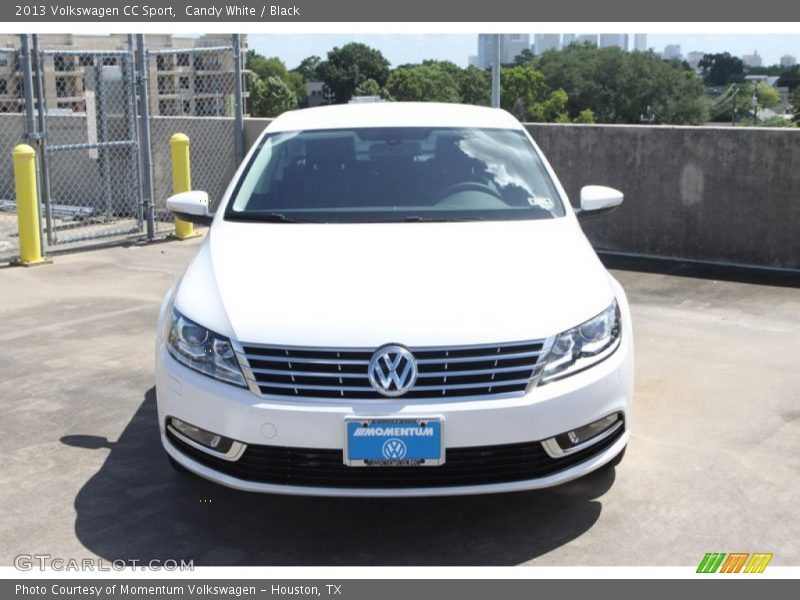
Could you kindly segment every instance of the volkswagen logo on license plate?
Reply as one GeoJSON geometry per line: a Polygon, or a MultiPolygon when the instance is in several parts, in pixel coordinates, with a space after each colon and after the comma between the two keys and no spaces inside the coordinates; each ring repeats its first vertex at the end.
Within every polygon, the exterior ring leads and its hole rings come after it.
{"type": "Polygon", "coordinates": [[[372,387],[382,395],[390,397],[397,397],[406,393],[415,383],[417,376],[417,364],[415,358],[409,350],[399,345],[388,345],[377,350],[370,361],[368,369],[368,375],[372,387]]]}
{"type": "Polygon", "coordinates": [[[403,441],[397,438],[390,438],[383,443],[382,450],[383,457],[389,460],[401,460],[407,455],[407,446],[403,441]]]}

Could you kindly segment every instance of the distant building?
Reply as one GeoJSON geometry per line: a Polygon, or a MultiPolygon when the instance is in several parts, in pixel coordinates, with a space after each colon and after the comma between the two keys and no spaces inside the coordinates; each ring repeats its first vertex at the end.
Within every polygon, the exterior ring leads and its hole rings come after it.
{"type": "Polygon", "coordinates": [[[565,48],[577,41],[577,37],[576,34],[563,34],[562,39],[562,48],[565,48]]]}
{"type": "Polygon", "coordinates": [[[758,67],[762,66],[762,58],[755,49],[753,54],[743,55],[742,59],[745,65],[749,67],[758,67]]]}
{"type": "Polygon", "coordinates": [[[598,42],[598,38],[597,34],[582,34],[578,36],[577,41],[580,43],[590,43],[597,46],[598,42]]]}
{"type": "Polygon", "coordinates": [[[379,103],[386,101],[379,96],[353,96],[348,103],[351,104],[360,104],[379,103]]]}
{"type": "Polygon", "coordinates": [[[745,81],[757,81],[765,84],[771,87],[775,87],[776,83],[780,78],[779,76],[759,75],[745,75],[745,81]]]}
{"type": "Polygon", "coordinates": [[[477,67],[478,65],[478,56],[476,55],[469,55],[468,58],[468,65],[471,66],[477,67]]]}
{"type": "Polygon", "coordinates": [[[561,38],[560,34],[535,34],[534,39],[534,54],[539,55],[551,50],[557,51],[561,49],[561,38]]]}
{"type": "Polygon", "coordinates": [[[327,103],[324,93],[325,89],[324,83],[319,81],[309,81],[305,83],[306,92],[305,107],[316,107],[327,103]]]}
{"type": "Polygon", "coordinates": [[[667,60],[680,59],[682,58],[681,47],[679,44],[670,44],[666,45],[663,53],[663,58],[667,60]]]}
{"type": "MultiPolygon", "coordinates": [[[[152,115],[232,116],[233,97],[235,85],[233,51],[218,49],[232,44],[231,35],[211,34],[193,38],[181,38],[166,34],[146,34],[145,39],[146,49],[164,52],[149,55],[147,67],[150,111],[152,115]],[[201,48],[208,48],[207,52],[189,52],[201,48]]],[[[45,103],[48,109],[69,112],[86,112],[86,90],[91,90],[91,78],[87,73],[94,67],[119,69],[121,64],[114,54],[103,57],[92,52],[110,52],[128,50],[127,34],[93,35],[55,34],[40,34],[40,48],[47,51],[43,60],[43,74],[45,103]],[[102,65],[96,65],[94,60],[102,60],[102,65]]],[[[0,34],[0,88],[0,112],[21,112],[23,108],[22,90],[18,48],[20,43],[18,35],[0,34]]],[[[242,51],[247,50],[247,36],[240,35],[242,51]]]]}
{"type": "MultiPolygon", "coordinates": [[[[530,47],[530,34],[500,34],[500,64],[506,64],[513,63],[515,58],[530,47]]],[[[477,62],[476,66],[483,69],[491,67],[493,62],[494,50],[494,34],[479,34],[478,39],[478,49],[477,62]]]]}
{"type": "Polygon", "coordinates": [[[780,65],[784,67],[791,67],[797,64],[797,59],[795,56],[786,54],[780,58],[780,65]]]}
{"type": "Polygon", "coordinates": [[[647,51],[647,34],[634,34],[633,45],[633,50],[643,52],[647,51]]]}
{"type": "Polygon", "coordinates": [[[628,49],[628,34],[601,34],[599,37],[599,46],[602,48],[617,47],[625,51],[628,49]]]}
{"type": "Polygon", "coordinates": [[[687,53],[685,61],[694,69],[698,69],[699,63],[703,58],[705,56],[705,52],[694,51],[687,53]]]}

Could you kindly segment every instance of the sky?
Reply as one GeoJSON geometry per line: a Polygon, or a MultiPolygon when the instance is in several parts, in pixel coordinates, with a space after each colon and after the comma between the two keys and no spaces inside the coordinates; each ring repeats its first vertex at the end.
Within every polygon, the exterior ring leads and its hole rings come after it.
{"type": "MultiPolygon", "coordinates": [[[[463,67],[467,66],[469,55],[477,54],[477,34],[398,34],[386,35],[364,34],[248,34],[248,41],[251,48],[266,56],[278,56],[290,69],[296,67],[304,57],[315,54],[323,58],[330,49],[354,41],[360,42],[379,49],[394,66],[405,63],[417,63],[425,59],[449,60],[463,67]]],[[[715,34],[710,35],[678,34],[650,34],[647,39],[647,45],[660,53],[666,44],[679,44],[684,55],[691,51],[718,52],[727,51],[738,57],[757,50],[766,65],[778,63],[782,55],[787,54],[800,58],[800,35],[767,34],[749,35],[737,35],[715,34]]],[[[632,45],[632,33],[629,40],[632,45]]]]}

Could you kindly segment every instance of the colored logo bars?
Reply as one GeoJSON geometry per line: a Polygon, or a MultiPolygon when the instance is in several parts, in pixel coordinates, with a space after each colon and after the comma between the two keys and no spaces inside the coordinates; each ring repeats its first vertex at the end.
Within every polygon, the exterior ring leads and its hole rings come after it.
{"type": "Polygon", "coordinates": [[[769,563],[773,557],[773,553],[706,553],[696,570],[697,573],[737,573],[741,572],[748,573],[763,573],[769,563]]]}

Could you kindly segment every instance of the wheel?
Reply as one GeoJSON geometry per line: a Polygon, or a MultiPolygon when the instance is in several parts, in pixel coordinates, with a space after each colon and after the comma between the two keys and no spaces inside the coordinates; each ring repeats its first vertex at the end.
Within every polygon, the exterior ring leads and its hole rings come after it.
{"type": "Polygon", "coordinates": [[[606,465],[607,468],[614,468],[618,466],[622,461],[626,451],[627,447],[626,445],[618,455],[617,455],[610,461],[606,465]]]}
{"type": "Polygon", "coordinates": [[[191,472],[177,461],[170,455],[168,455],[168,459],[171,467],[177,472],[183,474],[191,474],[191,472]]]}

